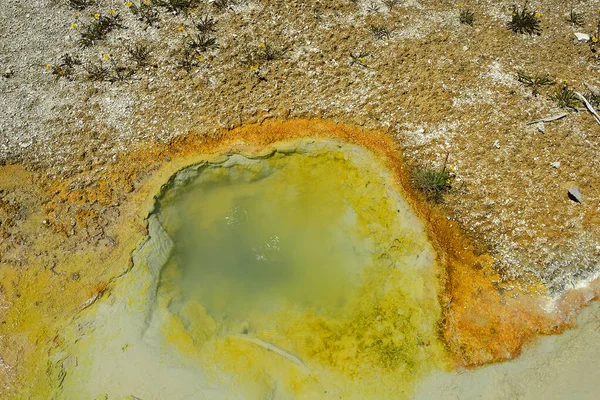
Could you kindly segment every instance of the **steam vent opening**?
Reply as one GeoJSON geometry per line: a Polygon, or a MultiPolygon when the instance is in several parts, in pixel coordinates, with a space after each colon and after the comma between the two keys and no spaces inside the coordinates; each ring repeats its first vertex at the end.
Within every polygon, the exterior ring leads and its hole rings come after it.
{"type": "Polygon", "coordinates": [[[372,153],[358,146],[332,141],[306,140],[278,145],[272,153],[257,155],[230,154],[211,157],[180,170],[164,185],[148,218],[148,235],[133,254],[133,268],[119,280],[109,297],[97,302],[67,336],[75,338],[62,356],[65,373],[59,394],[65,398],[216,399],[317,399],[408,398],[421,377],[445,365],[445,354],[436,332],[441,313],[438,301],[435,254],[423,227],[398,190],[393,177],[372,153]]]}

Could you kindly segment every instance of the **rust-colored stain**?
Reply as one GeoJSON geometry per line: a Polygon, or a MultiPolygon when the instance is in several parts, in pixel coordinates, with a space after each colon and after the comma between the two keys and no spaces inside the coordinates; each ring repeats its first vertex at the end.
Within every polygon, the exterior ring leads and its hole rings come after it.
{"type": "MultiPolygon", "coordinates": [[[[446,218],[442,208],[427,203],[421,195],[411,189],[409,174],[393,139],[384,133],[353,128],[322,120],[266,121],[268,122],[238,128],[209,137],[191,133],[180,137],[167,144],[145,145],[118,156],[117,161],[96,172],[82,172],[76,176],[51,178],[40,176],[22,184],[46,195],[38,195],[38,206],[47,226],[45,235],[56,240],[56,247],[46,249],[37,256],[38,266],[29,265],[17,274],[2,273],[4,286],[20,280],[10,276],[18,274],[29,283],[21,291],[14,287],[3,291],[3,301],[13,307],[3,315],[6,320],[12,319],[9,326],[0,327],[0,335],[4,335],[3,345],[13,347],[18,356],[3,355],[11,367],[5,380],[12,380],[24,368],[19,380],[28,380],[43,373],[46,352],[53,344],[61,325],[68,322],[74,314],[108,290],[105,284],[125,270],[130,253],[145,233],[143,202],[147,206],[169,176],[186,165],[186,161],[198,154],[259,151],[277,142],[305,138],[322,138],[335,139],[359,145],[374,152],[394,174],[400,187],[413,208],[425,223],[438,254],[442,292],[438,295],[444,316],[440,322],[440,334],[457,366],[470,367],[510,359],[518,355],[525,344],[541,334],[557,333],[572,326],[574,312],[600,294],[600,282],[592,283],[586,290],[568,292],[557,302],[553,312],[549,313],[543,307],[547,299],[541,284],[527,286],[514,282],[515,288],[509,292],[494,284],[500,279],[492,268],[493,258],[487,254],[476,254],[474,244],[453,221],[446,218]],[[40,298],[45,306],[32,307],[40,298]]],[[[4,175],[16,167],[0,167],[4,175]]]]}

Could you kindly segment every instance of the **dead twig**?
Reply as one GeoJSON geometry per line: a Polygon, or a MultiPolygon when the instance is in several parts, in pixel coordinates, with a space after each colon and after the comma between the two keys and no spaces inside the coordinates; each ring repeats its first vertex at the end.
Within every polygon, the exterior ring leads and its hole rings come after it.
{"type": "Polygon", "coordinates": [[[248,343],[253,344],[268,351],[272,352],[288,360],[302,368],[305,372],[309,372],[309,368],[300,358],[295,355],[284,350],[270,343],[255,337],[242,334],[232,336],[248,343]]]}
{"type": "Polygon", "coordinates": [[[541,122],[550,122],[561,119],[567,116],[569,114],[567,113],[563,113],[543,118],[527,122],[527,125],[530,125],[535,124],[541,122]]]}
{"type": "Polygon", "coordinates": [[[573,92],[584,104],[587,109],[593,116],[597,123],[600,125],[600,117],[597,113],[593,107],[583,95],[577,92],[573,92]]]}

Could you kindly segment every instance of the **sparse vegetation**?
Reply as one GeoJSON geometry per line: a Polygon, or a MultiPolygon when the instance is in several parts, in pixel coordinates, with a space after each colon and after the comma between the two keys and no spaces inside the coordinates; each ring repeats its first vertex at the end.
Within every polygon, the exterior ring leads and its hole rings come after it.
{"type": "Polygon", "coordinates": [[[383,3],[388,9],[390,11],[401,1],[397,0],[384,0],[383,3]]]}
{"type": "Polygon", "coordinates": [[[283,58],[288,49],[285,47],[278,47],[274,46],[267,42],[264,42],[259,45],[260,49],[258,53],[258,59],[262,61],[270,61],[279,60],[283,58]]]}
{"type": "Polygon", "coordinates": [[[571,9],[568,20],[573,25],[579,27],[583,26],[584,20],[583,14],[577,12],[572,9],[571,9]]]}
{"type": "Polygon", "coordinates": [[[97,41],[104,40],[109,33],[115,29],[124,27],[121,22],[121,18],[119,14],[114,11],[108,15],[95,14],[92,21],[88,25],[84,26],[80,34],[80,38],[79,42],[82,46],[87,47],[94,45],[97,41]]]}
{"type": "Polygon", "coordinates": [[[151,1],[144,0],[140,0],[138,4],[129,0],[126,5],[129,9],[137,18],[148,26],[154,26],[160,19],[158,10],[155,4],[151,1]]]}
{"type": "Polygon", "coordinates": [[[83,66],[86,72],[86,79],[94,81],[102,81],[107,80],[110,74],[109,69],[105,67],[101,61],[91,61],[83,66]]]}
{"type": "Polygon", "coordinates": [[[543,86],[554,85],[555,83],[549,76],[548,74],[544,75],[535,75],[529,74],[523,71],[518,71],[518,81],[531,88],[532,90],[532,94],[536,97],[539,93],[539,88],[543,86]]]}
{"type": "Polygon", "coordinates": [[[225,11],[223,10],[229,9],[235,5],[241,4],[243,0],[216,0],[213,2],[213,6],[220,10],[225,11]]]}
{"type": "Polygon", "coordinates": [[[354,53],[350,52],[350,54],[351,60],[350,65],[359,65],[363,67],[367,67],[366,60],[366,56],[367,58],[370,54],[370,53],[362,51],[355,55],[354,53]]]}
{"type": "Polygon", "coordinates": [[[72,8],[79,11],[83,10],[86,8],[97,4],[97,0],[67,0],[67,2],[71,8],[72,8]]]}
{"type": "Polygon", "coordinates": [[[144,41],[138,41],[128,46],[127,50],[130,56],[132,61],[135,62],[138,67],[143,67],[148,66],[151,52],[151,49],[148,43],[144,41]]]}
{"type": "Polygon", "coordinates": [[[555,101],[560,108],[565,108],[576,109],[582,106],[581,102],[573,90],[569,88],[567,84],[563,84],[557,87],[555,91],[550,97],[551,100],[555,101]]]}
{"type": "Polygon", "coordinates": [[[183,13],[187,13],[191,9],[199,5],[199,0],[154,0],[156,5],[165,8],[169,11],[175,14],[183,13]]]}
{"type": "Polygon", "coordinates": [[[81,65],[81,61],[75,57],[67,53],[62,56],[59,63],[55,65],[51,66],[51,73],[58,79],[62,77],[69,79],[73,79],[74,70],[76,65],[81,65]]]}
{"type": "Polygon", "coordinates": [[[541,32],[540,24],[541,26],[540,14],[533,10],[528,10],[528,1],[526,1],[520,10],[516,4],[513,9],[512,18],[507,24],[509,29],[516,33],[534,35],[534,34],[539,35],[541,32]]]}
{"type": "Polygon", "coordinates": [[[216,38],[206,34],[202,33],[195,32],[187,36],[186,46],[190,49],[194,50],[198,54],[203,53],[211,49],[217,48],[216,38]]]}
{"type": "Polygon", "coordinates": [[[110,82],[117,82],[115,81],[121,82],[129,80],[135,73],[134,69],[121,60],[118,60],[112,57],[109,60],[112,70],[107,77],[110,82]]]}
{"type": "Polygon", "coordinates": [[[380,11],[380,9],[379,5],[375,2],[373,0],[367,7],[367,12],[372,13],[376,13],[380,11]]]}
{"type": "Polygon", "coordinates": [[[194,25],[197,31],[206,34],[216,32],[216,23],[214,19],[210,16],[208,15],[204,15],[206,16],[201,16],[197,22],[194,22],[194,25]]]}
{"type": "Polygon", "coordinates": [[[443,196],[451,190],[454,177],[453,173],[447,169],[448,154],[444,163],[440,170],[429,167],[419,168],[415,169],[412,175],[412,181],[413,187],[422,192],[426,196],[427,200],[438,203],[443,200],[443,196]]]}
{"type": "Polygon", "coordinates": [[[474,20],[474,13],[469,9],[461,9],[461,10],[459,14],[459,20],[461,24],[470,25],[468,26],[473,26],[474,20]]]}
{"type": "Polygon", "coordinates": [[[383,25],[371,25],[370,27],[370,31],[372,32],[376,39],[382,40],[384,39],[388,39],[392,36],[391,35],[390,31],[383,25]]]}
{"type": "Polygon", "coordinates": [[[199,62],[202,58],[202,56],[199,56],[196,51],[186,46],[185,45],[181,51],[180,57],[178,61],[178,65],[189,73],[191,69],[198,66],[199,62]]]}

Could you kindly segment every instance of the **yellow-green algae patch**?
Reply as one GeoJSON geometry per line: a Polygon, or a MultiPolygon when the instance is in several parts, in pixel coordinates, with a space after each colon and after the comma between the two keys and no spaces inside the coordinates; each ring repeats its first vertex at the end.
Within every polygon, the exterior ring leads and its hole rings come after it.
{"type": "Polygon", "coordinates": [[[57,398],[97,398],[120,399],[132,396],[145,399],[210,398],[220,399],[282,398],[407,398],[420,378],[444,364],[445,355],[436,330],[441,313],[438,301],[435,256],[423,227],[395,187],[393,178],[371,153],[359,147],[338,142],[306,140],[278,145],[269,154],[225,155],[201,161],[176,173],[162,190],[148,219],[149,236],[133,254],[134,268],[119,281],[110,296],[98,302],[65,331],[65,345],[53,353],[54,364],[61,365],[57,398]]]}

